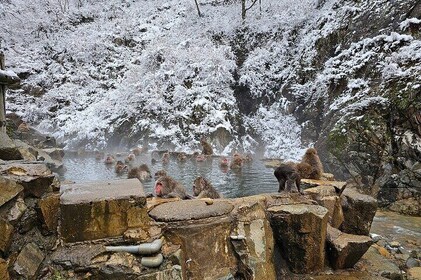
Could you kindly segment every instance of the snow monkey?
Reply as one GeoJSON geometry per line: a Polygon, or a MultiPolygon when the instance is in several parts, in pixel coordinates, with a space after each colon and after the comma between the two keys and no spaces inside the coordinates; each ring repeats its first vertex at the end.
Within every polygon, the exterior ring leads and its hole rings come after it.
{"type": "Polygon", "coordinates": [[[189,198],[183,185],[172,178],[173,177],[167,176],[161,176],[156,180],[154,189],[156,196],[164,198],[175,198],[177,197],[183,199],[189,198]]]}
{"type": "Polygon", "coordinates": [[[315,148],[310,148],[308,149],[307,149],[301,161],[301,164],[307,164],[311,166],[311,172],[307,172],[306,174],[302,174],[302,178],[319,180],[320,179],[323,172],[323,167],[319,157],[315,148]]]}
{"type": "Polygon", "coordinates": [[[185,152],[180,152],[177,156],[177,160],[180,162],[185,162],[187,160],[187,156],[185,152]]]}
{"type": "Polygon", "coordinates": [[[163,154],[162,159],[162,164],[168,164],[170,159],[170,154],[167,152],[163,154]]]}
{"type": "Polygon", "coordinates": [[[274,174],[277,179],[279,183],[279,187],[278,192],[284,191],[285,189],[288,191],[293,191],[295,185],[299,193],[301,193],[300,185],[301,181],[301,177],[296,164],[292,162],[287,162],[285,163],[280,164],[280,166],[275,169],[274,174]]]}
{"type": "Polygon", "coordinates": [[[143,182],[144,181],[148,179],[152,178],[151,173],[149,167],[145,164],[143,164],[138,167],[133,168],[129,170],[128,174],[128,178],[136,178],[143,182]]]}
{"type": "Polygon", "coordinates": [[[158,171],[154,174],[154,178],[157,179],[162,176],[167,176],[167,172],[164,170],[160,170],[158,171]]]}
{"type": "Polygon", "coordinates": [[[200,142],[203,148],[202,153],[204,155],[211,155],[213,154],[213,150],[210,144],[206,141],[205,137],[201,138],[200,142]]]}
{"type": "Polygon", "coordinates": [[[223,197],[216,191],[216,190],[208,180],[201,176],[199,176],[194,180],[193,187],[193,195],[197,198],[210,198],[215,199],[223,197]]]}
{"type": "Polygon", "coordinates": [[[235,153],[233,156],[232,160],[231,161],[230,168],[233,169],[241,169],[241,168],[243,165],[243,160],[242,156],[238,153],[235,153]]]}
{"type": "Polygon", "coordinates": [[[118,160],[115,166],[115,171],[117,174],[121,174],[125,172],[126,170],[127,172],[127,166],[120,160],[118,160]]]}

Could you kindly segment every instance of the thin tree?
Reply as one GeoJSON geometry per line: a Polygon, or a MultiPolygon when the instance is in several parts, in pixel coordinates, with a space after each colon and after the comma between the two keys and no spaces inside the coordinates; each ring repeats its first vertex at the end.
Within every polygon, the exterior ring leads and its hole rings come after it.
{"type": "Polygon", "coordinates": [[[195,0],[195,2],[197,10],[199,17],[201,17],[201,14],[198,2],[199,1],[195,0]]]}
{"type": "Polygon", "coordinates": [[[246,12],[249,10],[259,1],[260,6],[261,8],[261,0],[253,0],[250,6],[248,7],[246,7],[246,0],[241,0],[242,8],[242,19],[245,20],[246,16],[246,12]]]}

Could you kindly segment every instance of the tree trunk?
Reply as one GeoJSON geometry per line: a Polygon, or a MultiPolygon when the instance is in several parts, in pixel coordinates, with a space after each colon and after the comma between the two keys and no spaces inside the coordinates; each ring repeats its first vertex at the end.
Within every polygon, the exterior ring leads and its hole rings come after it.
{"type": "MultiPolygon", "coordinates": [[[[5,107],[5,95],[6,87],[5,85],[0,83],[0,134],[6,134],[6,126],[5,107]]],[[[5,68],[4,55],[1,51],[0,53],[0,70],[4,70],[5,68]]]]}

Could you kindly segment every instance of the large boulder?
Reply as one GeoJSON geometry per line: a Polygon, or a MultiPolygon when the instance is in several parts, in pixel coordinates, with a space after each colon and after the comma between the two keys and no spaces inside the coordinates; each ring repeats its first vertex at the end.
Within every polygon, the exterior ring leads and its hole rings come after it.
{"type": "Polygon", "coordinates": [[[40,266],[45,257],[41,250],[33,243],[28,243],[21,251],[18,256],[13,266],[13,272],[16,278],[31,279],[35,279],[40,266]]]}
{"type": "Polygon", "coordinates": [[[360,193],[354,189],[347,188],[343,193],[341,197],[342,201],[341,202],[342,208],[344,215],[344,221],[339,229],[346,233],[358,235],[368,235],[369,233],[374,216],[377,210],[377,201],[373,197],[366,195],[360,193]]]}
{"type": "Polygon", "coordinates": [[[8,263],[4,259],[0,258],[0,279],[5,280],[9,280],[10,278],[8,270],[8,263]]]}
{"type": "Polygon", "coordinates": [[[320,186],[310,188],[305,190],[304,193],[308,195],[320,205],[324,207],[328,210],[329,220],[329,224],[335,228],[339,228],[344,220],[344,215],[342,210],[341,201],[340,197],[338,196],[337,191],[334,186],[326,185],[318,185],[320,186]]]}
{"type": "Polygon", "coordinates": [[[14,198],[21,192],[22,192],[24,188],[13,180],[0,176],[0,207],[14,198]]]}
{"type": "Polygon", "coordinates": [[[231,219],[228,214],[234,209],[232,204],[226,201],[215,200],[213,204],[209,205],[204,201],[200,200],[186,200],[167,203],[159,205],[150,211],[150,215],[157,221],[166,221],[167,223],[164,229],[164,235],[169,243],[180,246],[182,253],[183,260],[181,263],[184,279],[217,279],[231,275],[232,271],[236,271],[237,267],[237,261],[234,255],[233,249],[230,243],[230,236],[232,233],[231,219]]]}
{"type": "Polygon", "coordinates": [[[288,266],[293,273],[308,273],[320,271],[324,268],[325,252],[325,244],[328,219],[328,210],[322,206],[298,204],[296,205],[289,205],[273,206],[267,209],[270,218],[270,222],[277,242],[280,246],[281,255],[286,259],[288,266]]]}
{"type": "Polygon", "coordinates": [[[58,222],[59,218],[60,202],[60,194],[58,193],[51,193],[43,196],[43,198],[39,200],[39,205],[42,215],[44,222],[46,225],[49,231],[54,232],[58,231],[57,230],[58,222]]]}
{"type": "Polygon", "coordinates": [[[272,230],[269,222],[266,216],[265,208],[266,196],[252,196],[232,200],[235,207],[231,215],[235,217],[233,225],[233,233],[237,236],[244,237],[244,239],[231,239],[239,265],[238,266],[239,273],[245,275],[249,272],[250,279],[276,279],[276,273],[273,261],[274,255],[274,240],[272,230]]]}
{"type": "Polygon", "coordinates": [[[61,220],[60,232],[64,241],[71,242],[98,239],[108,237],[121,236],[128,228],[145,227],[149,226],[149,220],[146,208],[146,199],[142,184],[136,179],[124,179],[122,180],[115,180],[96,182],[82,184],[62,185],[61,190],[60,204],[61,220]]]}
{"type": "Polygon", "coordinates": [[[19,149],[7,135],[7,134],[0,132],[0,159],[3,160],[18,160],[23,159],[23,158],[19,150],[19,149]]]}
{"type": "Polygon", "coordinates": [[[45,164],[39,163],[16,163],[11,163],[3,165],[0,165],[0,173],[6,178],[12,180],[16,182],[24,187],[24,191],[25,197],[30,196],[40,198],[44,194],[53,190],[51,186],[54,180],[54,176],[51,171],[45,164]]]}
{"type": "Polygon", "coordinates": [[[366,236],[347,234],[348,233],[343,233],[337,229],[332,227],[328,225],[327,234],[327,252],[328,258],[332,268],[337,269],[352,268],[357,262],[366,252],[373,243],[370,237],[366,236]]]}
{"type": "Polygon", "coordinates": [[[8,251],[12,242],[13,232],[14,234],[14,228],[7,220],[1,219],[0,220],[0,255],[8,254],[7,253],[8,251]]]}

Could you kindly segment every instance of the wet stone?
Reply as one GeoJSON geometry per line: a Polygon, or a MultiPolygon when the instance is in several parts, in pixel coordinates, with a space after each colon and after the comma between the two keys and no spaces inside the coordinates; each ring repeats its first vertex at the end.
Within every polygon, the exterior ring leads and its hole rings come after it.
{"type": "Polygon", "coordinates": [[[228,202],[224,201],[214,201],[213,205],[208,205],[205,201],[197,200],[184,200],[162,204],[158,206],[149,212],[149,215],[153,218],[158,221],[169,222],[201,219],[226,215],[230,213],[234,209],[233,205],[228,202]]]}
{"type": "Polygon", "coordinates": [[[12,236],[14,231],[14,227],[6,220],[2,219],[0,219],[0,255],[3,254],[7,253],[10,247],[12,240],[12,236]]]}
{"type": "Polygon", "coordinates": [[[149,220],[146,207],[146,199],[142,185],[138,179],[124,179],[122,180],[113,180],[81,184],[63,185],[61,189],[60,205],[61,221],[60,233],[64,241],[68,242],[72,242],[97,239],[109,237],[121,236],[124,232],[130,228],[144,227],[149,224],[149,220]]]}
{"type": "Polygon", "coordinates": [[[331,266],[335,269],[352,268],[365,253],[368,249],[373,243],[370,237],[366,236],[348,234],[344,233],[328,225],[327,236],[327,250],[328,256],[331,266]]]}
{"type": "Polygon", "coordinates": [[[41,210],[44,221],[49,231],[55,232],[57,229],[59,216],[60,202],[60,194],[56,193],[52,193],[45,196],[41,199],[39,201],[39,206],[41,210]]]}
{"type": "Polygon", "coordinates": [[[8,271],[8,265],[7,261],[1,258],[0,259],[0,279],[4,280],[8,280],[10,279],[8,271]]]}
{"type": "Polygon", "coordinates": [[[22,249],[17,258],[13,266],[13,270],[16,274],[25,278],[26,279],[34,279],[37,274],[38,269],[44,258],[44,255],[40,249],[33,243],[29,243],[22,249]]]}
{"type": "Polygon", "coordinates": [[[325,250],[325,244],[328,216],[328,210],[324,207],[313,205],[298,204],[296,205],[286,205],[269,207],[268,211],[271,225],[273,229],[275,238],[280,246],[281,255],[286,259],[288,266],[293,273],[307,273],[320,271],[324,268],[325,250]]]}
{"type": "Polygon", "coordinates": [[[14,225],[16,225],[23,215],[27,209],[27,207],[23,199],[22,198],[18,198],[10,209],[7,215],[7,218],[10,223],[14,225]]]}
{"type": "Polygon", "coordinates": [[[14,181],[0,176],[0,207],[17,196],[22,190],[23,192],[23,187],[14,181]]]}
{"type": "Polygon", "coordinates": [[[345,189],[341,197],[342,201],[341,203],[344,216],[344,221],[339,229],[344,232],[347,233],[359,235],[368,235],[370,230],[373,219],[377,209],[377,200],[370,196],[362,194],[353,189],[345,189]]]}
{"type": "Polygon", "coordinates": [[[4,175],[8,179],[12,180],[24,187],[25,197],[30,196],[40,198],[44,193],[52,191],[51,185],[55,177],[45,164],[39,163],[30,164],[18,163],[10,163],[12,164],[0,165],[0,173],[4,175]]]}

